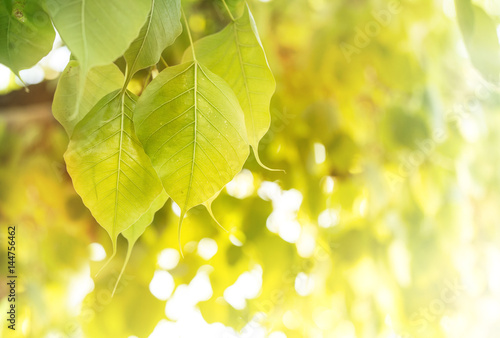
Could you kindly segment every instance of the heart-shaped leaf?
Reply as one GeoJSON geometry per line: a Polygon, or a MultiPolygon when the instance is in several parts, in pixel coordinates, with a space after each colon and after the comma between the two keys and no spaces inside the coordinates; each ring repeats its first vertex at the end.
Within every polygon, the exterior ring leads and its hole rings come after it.
{"type": "Polygon", "coordinates": [[[208,200],[224,187],[241,169],[249,153],[243,113],[234,94],[225,82],[202,65],[195,61],[165,69],[152,81],[138,101],[134,117],[137,134],[162,181],[166,192],[182,208],[181,221],[187,210],[208,200]]]}
{"type": "MultiPolygon", "coordinates": [[[[267,61],[254,20],[248,6],[245,6],[245,11],[241,17],[233,21],[221,31],[197,41],[194,46],[197,59],[215,73],[224,79],[234,91],[245,114],[245,121],[248,139],[257,160],[263,167],[268,168],[261,163],[258,153],[258,144],[269,129],[271,120],[269,111],[270,101],[276,86],[274,78],[267,61]]],[[[192,52],[189,48],[184,55],[184,60],[192,60],[192,52]]]]}
{"type": "Polygon", "coordinates": [[[153,202],[163,190],[159,179],[135,134],[132,117],[136,99],[130,92],[116,91],[105,96],[87,115],[75,128],[65,156],[68,172],[72,178],[75,189],[100,225],[105,228],[111,238],[115,250],[117,236],[132,225],[148,211],[153,202]]]}

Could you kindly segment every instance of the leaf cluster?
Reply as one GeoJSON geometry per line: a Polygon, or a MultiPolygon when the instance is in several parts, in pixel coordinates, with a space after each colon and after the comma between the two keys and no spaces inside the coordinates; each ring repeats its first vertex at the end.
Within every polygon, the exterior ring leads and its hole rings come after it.
{"type": "Polygon", "coordinates": [[[270,127],[269,103],[275,90],[275,83],[250,8],[246,6],[241,17],[235,18],[225,2],[229,22],[223,30],[193,43],[180,0],[28,0],[14,1],[8,0],[0,3],[0,61],[18,75],[20,70],[31,67],[50,51],[55,37],[55,28],[72,54],[72,59],[60,77],[53,103],[53,115],[65,129],[70,139],[64,158],[75,189],[94,217],[110,236],[115,252],[118,235],[122,234],[129,241],[129,251],[151,222],[155,214],[170,197],[182,209],[179,223],[179,244],[182,220],[190,209],[203,203],[212,215],[211,204],[223,188],[242,169],[252,148],[258,162],[263,166],[258,155],[258,144],[270,127]],[[161,56],[166,48],[173,44],[182,32],[182,16],[191,42],[181,64],[168,67],[161,56]],[[138,96],[131,91],[131,82],[141,69],[155,75],[159,62],[167,66],[151,81],[147,78],[138,96]],[[125,61],[124,72],[117,65],[117,58],[125,61]]]}

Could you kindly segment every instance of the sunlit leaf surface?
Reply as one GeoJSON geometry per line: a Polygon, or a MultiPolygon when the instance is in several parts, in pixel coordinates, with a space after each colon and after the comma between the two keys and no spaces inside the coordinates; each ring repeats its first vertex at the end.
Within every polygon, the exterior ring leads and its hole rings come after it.
{"type": "MultiPolygon", "coordinates": [[[[259,141],[261,161],[286,170],[287,174],[264,171],[251,157],[236,169],[223,190],[198,181],[219,195],[193,207],[183,220],[182,257],[177,239],[178,225],[186,195],[162,202],[162,185],[146,206],[142,195],[133,189],[134,205],[145,212],[118,237],[116,255],[98,277],[94,276],[114,252],[108,233],[98,223],[73,186],[63,158],[69,136],[50,113],[57,72],[50,69],[50,57],[39,64],[47,79],[24,94],[11,71],[0,65],[0,90],[11,92],[0,99],[0,256],[7,257],[4,228],[17,225],[18,285],[16,337],[162,338],[166,337],[365,338],[409,337],[442,338],[497,337],[499,332],[500,210],[500,96],[494,81],[486,76],[493,68],[500,9],[495,1],[477,0],[469,3],[483,15],[474,39],[467,42],[460,24],[463,14],[453,1],[318,1],[248,1],[277,86],[270,105],[271,123],[268,133],[259,141]],[[115,291],[111,296],[127,254],[127,242],[141,233],[115,291]],[[226,233],[209,215],[207,204],[226,233]]],[[[176,97],[181,83],[186,91],[194,87],[194,64],[182,64],[182,57],[189,43],[186,29],[162,54],[165,62],[136,73],[128,86],[158,107],[166,97],[176,97]]],[[[233,24],[222,1],[182,1],[194,41],[207,38],[233,24]]],[[[157,142],[138,137],[140,143],[171,154],[192,141],[193,127],[168,148],[159,146],[183,127],[173,122],[159,132],[157,142]]],[[[153,132],[194,104],[193,89],[159,113],[147,130],[153,132]]],[[[76,127],[74,135],[87,128],[85,141],[93,143],[90,112],[76,127]]],[[[226,3],[236,19],[245,13],[243,1],[231,0],[226,3]]],[[[7,313],[9,303],[4,292],[0,297],[0,312],[7,313]]],[[[2,316],[0,337],[13,336],[2,316]]],[[[225,148],[223,133],[215,133],[221,153],[225,148]]],[[[116,167],[116,160],[95,174],[103,179],[106,170],[116,167]]],[[[110,118],[118,114],[103,108],[96,112],[110,118]]],[[[204,159],[203,173],[217,174],[204,159]]],[[[195,117],[192,108],[183,116],[190,124],[195,117]]],[[[183,155],[186,164],[191,159],[192,143],[183,155]]],[[[214,151],[217,168],[227,163],[214,151]]],[[[124,74],[126,63],[122,58],[115,62],[124,74]]],[[[101,130],[118,131],[116,121],[101,130]]],[[[106,146],[116,149],[116,138],[111,137],[106,146]]],[[[134,101],[125,96],[130,115],[134,101]]],[[[211,102],[218,97],[200,90],[211,102]]],[[[168,183],[188,187],[181,179],[168,183]]],[[[183,162],[165,164],[172,170],[183,162]]],[[[158,164],[169,158],[157,155],[158,164]]],[[[130,41],[138,37],[142,22],[130,41]]],[[[202,170],[196,170],[194,178],[200,179],[202,170]]],[[[94,189],[91,181],[83,188],[94,189]]]]}
{"type": "Polygon", "coordinates": [[[77,126],[73,134],[65,156],[68,172],[71,176],[76,190],[101,226],[105,228],[114,244],[118,235],[137,221],[150,207],[152,203],[162,191],[161,184],[153,168],[149,159],[144,152],[135,134],[132,117],[136,99],[130,93],[117,90],[105,96],[77,126]]]}
{"type": "Polygon", "coordinates": [[[121,87],[124,81],[124,76],[116,65],[112,64],[104,66],[98,66],[89,71],[86,78],[82,97],[77,106],[80,81],[80,69],[78,61],[70,61],[61,75],[58,86],[54,95],[52,110],[54,116],[71,136],[76,125],[104,96],[121,87]]]}
{"type": "MultiPolygon", "coordinates": [[[[226,27],[222,31],[204,38],[196,42],[195,47],[197,58],[216,74],[222,77],[233,89],[245,114],[245,123],[249,142],[257,159],[260,161],[258,151],[259,142],[269,129],[271,118],[269,111],[270,100],[275,90],[275,81],[267,61],[254,20],[248,6],[245,6],[245,11],[241,17],[233,21],[226,27]]],[[[190,47],[184,54],[184,60],[189,60],[193,57],[190,47]]]]}
{"type": "Polygon", "coordinates": [[[134,117],[137,134],[161,179],[168,195],[181,207],[183,214],[190,209],[206,201],[213,196],[240,171],[248,155],[248,148],[243,114],[236,98],[228,88],[225,82],[198,62],[190,62],[164,70],[147,88],[138,101],[134,117]]]}
{"type": "Polygon", "coordinates": [[[94,66],[105,65],[110,63],[123,54],[130,44],[138,35],[151,8],[151,0],[110,0],[106,1],[94,0],[70,0],[66,1],[56,0],[46,0],[46,6],[56,28],[60,32],[62,38],[80,62],[84,74],[94,66]]]}
{"type": "Polygon", "coordinates": [[[173,43],[182,30],[180,22],[180,0],[152,0],[152,7],[147,19],[138,36],[125,53],[124,57],[127,62],[128,72],[129,76],[133,76],[138,70],[155,65],[160,59],[161,53],[165,48],[173,43]]]}

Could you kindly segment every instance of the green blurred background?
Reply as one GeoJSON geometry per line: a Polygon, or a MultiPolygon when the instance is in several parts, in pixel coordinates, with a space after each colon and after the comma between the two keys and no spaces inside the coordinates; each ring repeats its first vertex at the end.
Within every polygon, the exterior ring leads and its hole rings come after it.
{"type": "MultiPolygon", "coordinates": [[[[18,305],[17,329],[14,335],[1,320],[0,337],[71,338],[215,337],[326,338],[349,337],[497,337],[500,330],[500,149],[499,40],[500,1],[405,0],[401,1],[361,0],[274,0],[249,1],[278,87],[271,106],[272,125],[259,150],[266,165],[286,169],[286,174],[262,170],[251,157],[243,170],[213,204],[215,215],[228,232],[221,230],[201,206],[190,211],[182,230],[184,258],[180,258],[177,241],[178,207],[169,200],[137,244],[114,298],[111,292],[124,259],[127,243],[121,238],[117,256],[97,278],[93,277],[112,252],[108,236],[92,217],[73,188],[62,158],[68,142],[64,129],[51,116],[51,102],[58,75],[69,59],[69,52],[58,39],[52,52],[37,66],[20,74],[32,91],[26,94],[9,70],[0,65],[0,189],[1,255],[6,258],[6,226],[17,225],[18,305]]],[[[220,2],[201,0],[183,2],[195,39],[219,30],[229,21],[220,2]]],[[[162,54],[169,64],[177,64],[189,42],[185,33],[162,54]]],[[[0,313],[7,311],[5,282],[1,284],[0,313]]],[[[229,1],[234,11],[243,5],[238,1],[229,1]]],[[[140,90],[140,78],[131,87],[140,90]]],[[[2,258],[2,275],[7,264],[2,258]]]]}

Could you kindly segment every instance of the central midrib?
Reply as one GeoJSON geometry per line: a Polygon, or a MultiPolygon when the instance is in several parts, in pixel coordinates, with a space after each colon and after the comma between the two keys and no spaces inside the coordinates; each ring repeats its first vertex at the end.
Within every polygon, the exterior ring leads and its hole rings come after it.
{"type": "Polygon", "coordinates": [[[198,65],[197,61],[194,61],[194,98],[194,131],[193,152],[190,179],[186,196],[184,207],[185,212],[188,205],[190,195],[192,188],[192,183],[194,174],[195,160],[196,153],[197,135],[197,79],[198,65]]]}
{"type": "Polygon", "coordinates": [[[149,34],[150,29],[152,21],[153,21],[154,10],[155,0],[152,0],[151,11],[145,35],[141,43],[141,45],[132,65],[130,68],[130,73],[132,73],[128,76],[132,77],[134,75],[133,72],[135,66],[144,47],[146,39],[149,34]]]}
{"type": "Polygon", "coordinates": [[[253,142],[254,137],[256,134],[254,117],[253,116],[253,110],[252,103],[250,97],[249,89],[248,85],[242,57],[240,49],[240,45],[237,30],[237,26],[236,22],[233,22],[233,27],[237,48],[240,64],[240,66],[245,87],[245,91],[247,95],[248,105],[250,110],[250,114],[252,125],[252,132],[253,130],[252,140],[253,142]]]}
{"type": "Polygon", "coordinates": [[[121,117],[120,132],[120,137],[118,155],[119,155],[118,160],[117,176],[116,185],[115,206],[115,210],[113,222],[113,232],[117,231],[116,230],[117,222],[118,202],[119,194],[119,186],[121,170],[121,161],[123,141],[124,119],[124,103],[125,97],[124,92],[121,93],[120,106],[121,117]]]}
{"type": "MultiPolygon", "coordinates": [[[[85,1],[87,0],[82,0],[81,12],[82,22],[82,39],[84,55],[84,60],[87,60],[88,58],[88,54],[86,37],[85,22],[85,1]]],[[[84,62],[87,63],[87,61],[84,62]]]]}

